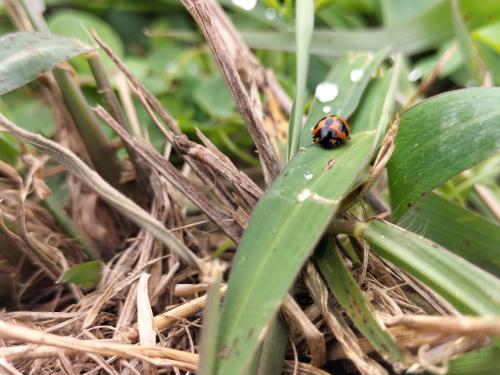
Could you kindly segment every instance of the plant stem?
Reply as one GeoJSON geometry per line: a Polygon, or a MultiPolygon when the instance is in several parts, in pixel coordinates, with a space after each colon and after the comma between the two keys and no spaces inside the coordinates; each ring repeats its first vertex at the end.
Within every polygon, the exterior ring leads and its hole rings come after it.
{"type": "Polygon", "coordinates": [[[356,232],[358,222],[352,220],[338,219],[338,218],[332,220],[327,230],[328,232],[336,234],[343,233],[353,235],[355,235],[355,230],[356,232]]]}
{"type": "MultiPolygon", "coordinates": [[[[128,122],[115,93],[108,78],[108,76],[101,58],[97,51],[93,51],[87,55],[88,62],[97,85],[98,92],[103,98],[106,107],[114,119],[126,130],[128,122]]],[[[132,148],[125,144],[124,146],[137,174],[141,174],[143,177],[147,175],[145,170],[141,165],[137,155],[132,148]]]]}
{"type": "MultiPolygon", "coordinates": [[[[121,168],[121,164],[113,148],[103,132],[74,77],[67,70],[56,68],[53,72],[54,76],[72,116],[75,124],[89,155],[93,165],[97,171],[103,178],[114,186],[118,186],[121,168]]],[[[29,1],[23,0],[23,6],[36,30],[43,32],[49,32],[49,29],[43,17],[43,8],[34,7],[29,1]]]]}

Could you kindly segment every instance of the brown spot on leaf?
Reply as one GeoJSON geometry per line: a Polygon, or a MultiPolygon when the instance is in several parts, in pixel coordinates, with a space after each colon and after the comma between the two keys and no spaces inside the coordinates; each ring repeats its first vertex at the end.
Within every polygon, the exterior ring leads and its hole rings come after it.
{"type": "Polygon", "coordinates": [[[331,170],[331,169],[334,165],[336,163],[336,159],[331,159],[326,163],[325,168],[326,171],[331,170]]]}

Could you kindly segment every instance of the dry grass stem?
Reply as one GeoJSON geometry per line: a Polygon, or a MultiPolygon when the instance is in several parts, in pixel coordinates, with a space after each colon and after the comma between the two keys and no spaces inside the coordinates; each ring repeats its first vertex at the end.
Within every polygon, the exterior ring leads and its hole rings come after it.
{"type": "Polygon", "coordinates": [[[324,284],[319,274],[312,263],[308,263],[306,267],[305,282],[315,303],[319,306],[322,316],[332,333],[337,339],[347,358],[351,360],[361,374],[372,375],[388,375],[387,371],[381,367],[378,363],[368,357],[361,348],[357,339],[353,332],[341,318],[333,314],[328,305],[328,298],[329,294],[327,288],[324,284]]]}
{"type": "Polygon", "coordinates": [[[66,349],[74,352],[91,353],[108,356],[115,356],[123,358],[136,358],[158,366],[174,366],[179,367],[188,371],[196,371],[197,355],[179,350],[165,348],[134,345],[116,343],[99,340],[80,340],[75,338],[55,335],[17,325],[12,324],[0,321],[0,337],[19,341],[66,349]]]}
{"type": "Polygon", "coordinates": [[[415,315],[402,315],[388,318],[385,323],[390,326],[399,325],[419,331],[426,332],[440,333],[450,335],[477,336],[492,336],[490,337],[500,336],[500,317],[483,317],[461,316],[437,316],[415,315]]]}
{"type": "Polygon", "coordinates": [[[213,53],[217,63],[224,77],[232,95],[234,101],[242,117],[246,124],[264,166],[271,179],[275,179],[279,173],[279,164],[271,146],[264,132],[262,123],[253,106],[249,96],[237,71],[235,63],[225,51],[224,41],[221,37],[220,27],[217,22],[218,18],[214,17],[214,9],[206,1],[190,0],[182,0],[182,2],[198,24],[206,39],[213,53]]]}
{"type": "Polygon", "coordinates": [[[287,294],[283,300],[282,308],[286,316],[296,328],[300,332],[304,335],[308,345],[310,354],[312,358],[311,363],[314,366],[318,367],[323,365],[326,360],[326,349],[324,336],[308,318],[294,299],[288,294],[287,294]]]}
{"type": "Polygon", "coordinates": [[[174,166],[151,147],[144,143],[140,143],[136,141],[124,130],[120,126],[102,107],[97,107],[96,112],[103,120],[107,122],[114,131],[118,133],[123,140],[127,144],[154,169],[168,180],[176,189],[195,204],[236,242],[238,242],[241,234],[241,228],[235,228],[234,223],[232,226],[232,219],[217,208],[203,195],[197,189],[192,186],[191,182],[178,171],[174,166]]]}
{"type": "Polygon", "coordinates": [[[202,261],[189,249],[173,235],[165,229],[163,225],[140,207],[106,182],[101,176],[91,169],[74,154],[69,150],[62,146],[40,135],[25,130],[19,127],[0,114],[0,124],[20,139],[45,151],[51,155],[59,162],[96,192],[104,200],[139,226],[144,228],[149,231],[168,246],[182,260],[193,267],[201,269],[202,261]]]}

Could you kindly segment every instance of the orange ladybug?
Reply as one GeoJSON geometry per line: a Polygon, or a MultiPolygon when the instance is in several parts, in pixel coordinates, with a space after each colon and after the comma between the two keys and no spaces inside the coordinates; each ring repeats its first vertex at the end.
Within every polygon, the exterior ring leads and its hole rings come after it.
{"type": "Polygon", "coordinates": [[[331,148],[339,146],[343,144],[345,140],[351,139],[350,136],[350,128],[346,121],[340,115],[328,115],[319,120],[312,131],[313,141],[326,148],[331,148]]]}

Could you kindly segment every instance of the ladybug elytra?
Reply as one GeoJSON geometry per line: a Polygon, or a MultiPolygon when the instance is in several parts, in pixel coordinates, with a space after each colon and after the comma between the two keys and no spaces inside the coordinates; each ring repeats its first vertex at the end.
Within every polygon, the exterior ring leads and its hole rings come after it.
{"type": "Polygon", "coordinates": [[[341,116],[335,115],[328,115],[319,120],[312,131],[313,141],[326,148],[333,148],[342,145],[344,141],[350,139],[350,129],[348,124],[341,116]]]}

